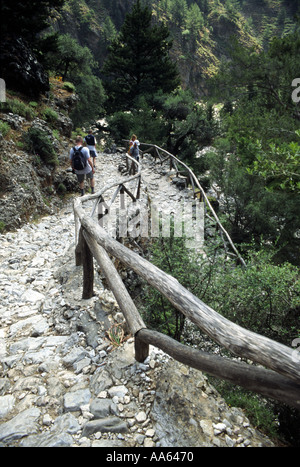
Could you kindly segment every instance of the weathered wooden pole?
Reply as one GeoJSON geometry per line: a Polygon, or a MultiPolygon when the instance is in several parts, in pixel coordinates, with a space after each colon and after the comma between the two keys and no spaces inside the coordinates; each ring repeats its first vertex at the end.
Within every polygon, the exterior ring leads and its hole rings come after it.
{"type": "MultiPolygon", "coordinates": [[[[113,293],[124,316],[130,333],[131,333],[134,337],[139,330],[146,328],[146,326],[140,315],[123,282],[114,265],[105,250],[95,241],[91,235],[84,231],[83,235],[87,243],[89,248],[99,265],[113,293]]],[[[149,344],[139,340],[135,344],[135,357],[137,361],[142,362],[146,359],[149,353],[149,344]]]]}
{"type": "Polygon", "coordinates": [[[89,299],[94,296],[94,292],[93,288],[94,284],[94,275],[93,256],[87,243],[84,236],[84,232],[82,232],[81,255],[82,259],[83,273],[83,288],[82,299],[89,299]]]}
{"type": "Polygon", "coordinates": [[[109,253],[117,258],[128,267],[132,269],[160,292],[179,310],[214,340],[235,354],[261,364],[300,383],[300,372],[299,363],[294,360],[293,350],[288,347],[266,337],[245,329],[227,319],[208,306],[182,286],[177,280],[162,271],[154,265],[122,245],[111,237],[98,225],[86,215],[82,207],[78,205],[75,208],[82,224],[101,246],[109,253]]]}
{"type": "Polygon", "coordinates": [[[191,367],[207,373],[215,377],[228,381],[233,384],[238,385],[247,389],[261,394],[267,397],[281,401],[300,410],[300,382],[299,384],[272,371],[256,366],[232,360],[228,358],[222,357],[189,347],[182,344],[167,336],[155,331],[147,329],[141,329],[136,336],[136,342],[142,342],[151,344],[159,348],[179,362],[191,367]]]}

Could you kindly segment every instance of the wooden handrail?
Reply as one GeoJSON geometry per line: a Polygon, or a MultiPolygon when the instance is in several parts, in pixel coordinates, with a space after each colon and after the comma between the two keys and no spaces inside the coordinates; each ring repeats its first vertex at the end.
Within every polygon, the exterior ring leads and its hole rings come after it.
{"type": "Polygon", "coordinates": [[[84,228],[96,241],[101,246],[125,265],[133,270],[161,293],[180,311],[215,341],[238,356],[252,360],[300,383],[299,363],[295,362],[293,357],[294,351],[288,347],[239,326],[219,314],[182,286],[176,279],[162,271],[154,265],[114,239],[88,216],[80,205],[79,197],[74,203],[76,212],[84,228]]]}
{"type": "Polygon", "coordinates": [[[155,331],[147,329],[141,329],[135,336],[136,345],[139,349],[140,342],[150,344],[159,348],[176,360],[186,365],[207,373],[211,375],[265,396],[280,400],[285,403],[294,407],[300,409],[300,403],[299,399],[300,389],[300,384],[293,381],[274,372],[258,366],[248,364],[212,354],[186,346],[165,335],[155,331]]]}
{"type": "MultiPolygon", "coordinates": [[[[83,197],[75,198],[74,203],[74,211],[77,229],[80,221],[81,226],[79,236],[81,244],[80,248],[84,262],[84,283],[94,280],[88,270],[93,267],[91,258],[95,258],[100,266],[109,284],[124,315],[129,330],[135,338],[136,356],[137,361],[144,361],[148,353],[149,344],[157,346],[181,362],[269,397],[277,399],[300,409],[300,380],[299,363],[294,356],[294,350],[270,339],[247,330],[231,322],[208,306],[186,289],[173,277],[165,273],[148,261],[129,249],[113,238],[83,209],[82,204],[89,199],[98,198],[109,188],[105,187],[101,192],[83,197]],[[148,330],[125,287],[108,254],[118,259],[121,263],[130,268],[166,297],[173,305],[215,341],[238,356],[248,359],[267,368],[263,368],[213,356],[185,346],[155,331],[148,330]]],[[[139,172],[134,176],[113,183],[108,187],[119,186],[140,176],[139,172]]],[[[89,294],[93,289],[89,283],[89,294]]]]}
{"type": "MultiPolygon", "coordinates": [[[[229,235],[221,223],[206,194],[204,190],[199,181],[191,169],[183,162],[167,151],[153,144],[143,143],[139,144],[152,147],[157,151],[161,151],[166,154],[167,154],[171,161],[175,161],[183,166],[188,172],[193,186],[196,185],[200,191],[216,222],[226,237],[233,250],[237,256],[242,265],[246,268],[246,264],[242,257],[236,248],[229,235]]],[[[177,173],[179,168],[176,167],[177,173]]]]}

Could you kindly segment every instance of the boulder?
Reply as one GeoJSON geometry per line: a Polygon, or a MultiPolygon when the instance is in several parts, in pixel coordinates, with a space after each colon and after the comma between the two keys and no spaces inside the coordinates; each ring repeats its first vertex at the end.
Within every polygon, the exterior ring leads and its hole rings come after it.
{"type": "Polygon", "coordinates": [[[46,72],[33,53],[28,43],[23,39],[19,37],[8,37],[1,41],[0,48],[0,67],[2,75],[1,77],[5,80],[7,88],[18,91],[33,98],[37,98],[40,94],[44,94],[50,90],[48,73],[46,72]]]}

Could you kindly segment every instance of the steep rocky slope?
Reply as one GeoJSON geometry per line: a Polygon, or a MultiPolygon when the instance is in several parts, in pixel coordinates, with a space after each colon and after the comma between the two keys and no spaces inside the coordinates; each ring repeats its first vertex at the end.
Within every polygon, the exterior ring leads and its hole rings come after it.
{"type": "Polygon", "coordinates": [[[57,80],[51,80],[51,91],[48,97],[44,96],[37,101],[31,101],[23,96],[7,93],[6,103],[1,103],[0,120],[1,125],[0,138],[0,227],[2,231],[14,229],[44,213],[50,213],[62,204],[60,195],[77,188],[75,177],[67,172],[68,164],[66,156],[72,143],[71,137],[73,125],[68,115],[76,100],[76,96],[63,88],[63,83],[57,80]],[[28,146],[28,135],[33,131],[33,135],[43,135],[38,149],[43,150],[43,145],[47,143],[47,150],[53,151],[50,156],[54,159],[48,161],[42,158],[36,146],[28,146]]]}

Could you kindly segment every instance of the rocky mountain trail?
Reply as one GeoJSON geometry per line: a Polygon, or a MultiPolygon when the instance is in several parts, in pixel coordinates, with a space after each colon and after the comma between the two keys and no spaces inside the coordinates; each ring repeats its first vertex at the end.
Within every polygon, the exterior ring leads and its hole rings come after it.
{"type": "MultiPolygon", "coordinates": [[[[134,338],[126,333],[125,321],[111,292],[107,290],[95,263],[95,296],[88,300],[82,300],[82,267],[75,267],[74,220],[71,196],[62,209],[42,218],[36,223],[28,223],[13,231],[0,235],[0,291],[1,295],[0,314],[0,447],[106,447],[118,448],[201,447],[205,446],[220,447],[273,446],[272,442],[252,426],[241,409],[228,406],[202,373],[177,362],[157,348],[150,346],[149,357],[142,363],[135,362],[134,353],[134,338]],[[118,328],[125,329],[125,335],[118,334],[118,328]]],[[[119,166],[124,162],[124,154],[101,154],[97,160],[96,179],[96,191],[120,177],[119,166]]],[[[176,199],[185,193],[172,183],[167,172],[161,178],[151,170],[152,176],[146,177],[152,161],[145,159],[143,163],[145,170],[144,189],[158,193],[158,181],[176,199]]],[[[92,210],[93,202],[89,201],[84,209],[92,210]]]]}

